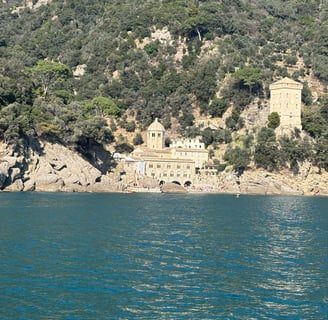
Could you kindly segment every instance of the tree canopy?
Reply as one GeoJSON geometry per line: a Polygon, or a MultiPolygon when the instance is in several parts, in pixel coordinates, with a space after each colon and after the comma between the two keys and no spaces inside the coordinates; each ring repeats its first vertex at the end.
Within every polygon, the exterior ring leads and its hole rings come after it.
{"type": "MultiPolygon", "coordinates": [[[[120,127],[128,132],[143,130],[158,116],[167,129],[177,125],[178,132],[185,136],[201,135],[205,143],[215,148],[218,144],[231,142],[236,131],[244,127],[243,110],[253,102],[263,105],[269,97],[268,86],[276,79],[287,76],[304,83],[302,98],[305,105],[302,115],[302,127],[311,137],[316,149],[307,157],[315,157],[324,169],[324,151],[319,148],[326,148],[327,124],[327,98],[320,96],[314,104],[310,88],[305,80],[314,75],[325,89],[328,81],[327,45],[328,3],[320,0],[298,1],[205,1],[133,1],[75,0],[65,1],[53,0],[31,9],[26,7],[26,0],[2,1],[0,14],[0,137],[6,141],[20,145],[22,139],[34,137],[58,140],[65,144],[83,148],[93,143],[113,142],[113,130],[120,127]],[[199,113],[210,118],[221,117],[231,107],[231,115],[226,118],[224,128],[217,129],[199,127],[195,115],[199,113]]],[[[270,115],[269,128],[260,129],[253,150],[231,148],[237,155],[246,152],[257,165],[273,170],[293,161],[292,155],[286,160],[279,156],[280,148],[292,145],[284,141],[273,141],[272,131],[278,124],[278,117],[270,115]]],[[[135,144],[140,144],[142,139],[136,134],[135,144]]],[[[233,152],[229,161],[235,164],[235,157],[233,152]]],[[[130,144],[123,145],[123,149],[131,149],[130,144]]]]}
{"type": "Polygon", "coordinates": [[[68,79],[69,76],[71,76],[71,72],[68,66],[58,62],[49,61],[45,60],[39,60],[37,64],[31,68],[27,69],[27,72],[30,72],[33,78],[31,79],[35,79],[35,86],[41,85],[42,89],[42,93],[44,97],[47,97],[49,89],[51,89],[56,83],[63,82],[68,79]]]}

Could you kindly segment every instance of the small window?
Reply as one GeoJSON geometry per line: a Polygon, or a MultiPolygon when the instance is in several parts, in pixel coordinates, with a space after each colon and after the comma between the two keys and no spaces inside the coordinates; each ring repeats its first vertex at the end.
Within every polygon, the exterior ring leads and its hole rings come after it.
{"type": "Polygon", "coordinates": [[[185,168],[190,169],[190,165],[186,165],[188,166],[185,168]]]}
{"type": "Polygon", "coordinates": [[[155,133],[152,133],[152,137],[155,137],[155,133]]]}
{"type": "Polygon", "coordinates": [[[182,167],[179,165],[177,165],[177,169],[180,169],[182,167]]]}
{"type": "Polygon", "coordinates": [[[157,168],[161,168],[161,165],[159,164],[157,164],[157,168]]]}
{"type": "Polygon", "coordinates": [[[167,164],[167,168],[171,168],[171,165],[169,164],[167,164]]]}
{"type": "Polygon", "coordinates": [[[161,133],[158,133],[158,137],[161,137],[161,133]]]}
{"type": "Polygon", "coordinates": [[[153,168],[153,164],[149,164],[149,168],[153,168]]]}

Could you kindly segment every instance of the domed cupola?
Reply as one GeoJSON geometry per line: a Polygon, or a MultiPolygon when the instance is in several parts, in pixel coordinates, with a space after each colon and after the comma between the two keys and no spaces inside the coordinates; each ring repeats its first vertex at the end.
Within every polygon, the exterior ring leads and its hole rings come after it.
{"type": "Polygon", "coordinates": [[[152,149],[163,149],[164,147],[165,133],[165,129],[163,125],[158,121],[157,117],[154,122],[148,127],[147,132],[147,146],[152,149]]]}

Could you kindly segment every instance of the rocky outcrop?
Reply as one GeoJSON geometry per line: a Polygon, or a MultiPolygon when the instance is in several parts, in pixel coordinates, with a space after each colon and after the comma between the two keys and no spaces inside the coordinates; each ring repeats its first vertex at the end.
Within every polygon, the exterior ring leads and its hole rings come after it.
{"type": "Polygon", "coordinates": [[[26,165],[25,163],[25,159],[10,151],[4,152],[3,149],[0,153],[0,190],[6,187],[11,188],[16,191],[20,191],[23,190],[22,173],[26,165]]]}
{"type": "Polygon", "coordinates": [[[271,173],[261,169],[246,170],[242,176],[238,177],[231,172],[225,172],[220,174],[218,178],[219,183],[216,191],[226,193],[259,194],[282,195],[328,195],[328,172],[319,172],[316,168],[305,164],[301,169],[300,174],[294,175],[291,171],[287,170],[281,171],[282,172],[271,173]]]}
{"type": "MultiPolygon", "coordinates": [[[[116,171],[104,174],[87,161],[78,153],[68,149],[60,144],[42,143],[38,152],[29,150],[27,158],[20,156],[7,146],[0,143],[0,190],[9,191],[41,191],[50,192],[54,191],[67,192],[121,192],[134,188],[141,191],[150,190],[158,190],[158,180],[149,177],[130,175],[125,174],[118,164],[116,171]]],[[[238,177],[232,172],[228,170],[217,175],[205,176],[198,177],[190,190],[196,192],[211,192],[243,194],[310,195],[323,195],[328,196],[328,172],[320,171],[309,163],[305,163],[300,169],[300,173],[295,175],[288,169],[277,173],[271,173],[261,169],[250,169],[244,172],[242,176],[238,177]]],[[[188,192],[185,188],[173,183],[165,183],[162,187],[162,192],[182,193],[188,192]]]]}
{"type": "Polygon", "coordinates": [[[18,157],[8,146],[0,145],[0,189],[7,191],[41,191],[50,192],[54,191],[77,192],[97,192],[120,191],[120,185],[117,183],[120,179],[119,175],[111,174],[104,175],[97,169],[79,155],[78,153],[68,149],[61,145],[46,142],[42,146],[42,152],[40,153],[30,150],[28,158],[18,157]]]}
{"type": "Polygon", "coordinates": [[[187,193],[187,190],[182,186],[175,183],[166,182],[161,188],[161,191],[165,193],[187,193]]]}
{"type": "Polygon", "coordinates": [[[27,8],[32,9],[37,9],[42,6],[45,5],[46,5],[52,1],[50,0],[40,0],[36,1],[29,0],[25,1],[24,1],[22,6],[14,7],[12,9],[11,13],[15,13],[19,14],[21,10],[23,10],[27,8]]]}

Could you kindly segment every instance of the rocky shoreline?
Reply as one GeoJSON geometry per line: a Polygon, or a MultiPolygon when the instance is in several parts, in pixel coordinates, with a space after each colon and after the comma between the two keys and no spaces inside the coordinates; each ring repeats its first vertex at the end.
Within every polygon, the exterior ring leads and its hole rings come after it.
{"type": "Polygon", "coordinates": [[[59,144],[43,142],[41,154],[31,151],[28,157],[19,156],[4,144],[0,144],[0,190],[15,192],[25,191],[48,192],[159,192],[170,192],[175,193],[179,192],[204,193],[245,194],[328,196],[328,172],[319,173],[319,169],[306,162],[302,167],[299,174],[295,176],[290,170],[285,170],[278,173],[272,173],[259,169],[251,169],[246,171],[239,178],[230,171],[226,171],[215,176],[197,181],[195,188],[187,190],[172,184],[168,184],[160,190],[156,180],[145,177],[138,181],[139,185],[135,185],[135,177],[121,174],[119,168],[112,172],[104,174],[87,161],[76,152],[70,150],[59,144]]]}

